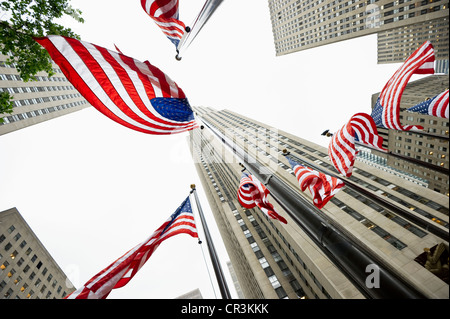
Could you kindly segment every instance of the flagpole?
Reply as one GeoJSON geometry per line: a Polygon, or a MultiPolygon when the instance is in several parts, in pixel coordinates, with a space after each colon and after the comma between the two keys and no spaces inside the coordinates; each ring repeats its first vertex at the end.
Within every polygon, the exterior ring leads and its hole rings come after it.
{"type": "Polygon", "coordinates": [[[193,192],[197,206],[203,228],[205,235],[206,240],[211,259],[218,283],[221,294],[223,299],[232,299],[226,281],[223,270],[221,268],[219,259],[217,254],[205,219],[203,213],[196,191],[195,184],[191,184],[191,195],[193,192]]]}
{"type": "Polygon", "coordinates": [[[181,59],[181,53],[183,49],[186,50],[209,19],[222,2],[224,0],[206,0],[206,1],[203,7],[192,26],[188,32],[187,31],[186,37],[182,37],[177,47],[177,53],[176,58],[179,62],[181,59]]]}

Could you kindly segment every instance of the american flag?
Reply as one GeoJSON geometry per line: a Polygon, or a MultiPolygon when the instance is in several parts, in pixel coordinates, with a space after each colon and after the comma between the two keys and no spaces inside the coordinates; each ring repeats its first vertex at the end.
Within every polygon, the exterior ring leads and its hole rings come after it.
{"type": "Polygon", "coordinates": [[[382,147],[383,139],[378,133],[374,121],[371,116],[365,113],[356,113],[343,127],[332,136],[328,148],[328,154],[335,168],[342,174],[347,177],[351,176],[355,159],[357,153],[355,145],[355,140],[357,140],[361,143],[366,144],[381,150],[382,151],[388,151],[382,147]]]}
{"type": "Polygon", "coordinates": [[[372,112],[372,116],[377,126],[392,129],[405,131],[414,130],[420,130],[424,128],[422,126],[408,125],[403,126],[400,122],[400,101],[404,90],[409,80],[413,74],[434,74],[434,63],[435,59],[433,45],[428,41],[426,41],[412,54],[407,58],[403,64],[394,74],[386,84],[382,90],[379,96],[375,106],[372,112]]]}
{"type": "Polygon", "coordinates": [[[141,5],[144,10],[154,21],[161,29],[163,32],[176,47],[177,47],[180,40],[185,32],[185,24],[179,20],[179,0],[141,0],[141,5]]]}
{"type": "Polygon", "coordinates": [[[48,51],[51,57],[67,78],[79,92],[89,103],[106,116],[120,124],[137,131],[149,134],[171,134],[184,132],[198,127],[193,112],[185,95],[181,88],[165,74],[147,61],[141,62],[125,55],[101,47],[93,44],[66,37],[53,35],[34,39],[48,51]]]}
{"type": "Polygon", "coordinates": [[[298,163],[287,156],[287,158],[296,176],[299,183],[300,188],[303,192],[307,188],[309,189],[313,197],[313,202],[316,207],[320,209],[324,207],[329,200],[345,185],[343,181],[339,179],[314,170],[308,167],[303,166],[298,163]]]}
{"type": "Polygon", "coordinates": [[[383,141],[383,137],[379,136],[375,122],[371,116],[365,113],[357,113],[353,115],[350,121],[352,127],[355,132],[355,140],[378,149],[382,151],[388,151],[382,145],[383,141]]]}
{"type": "Polygon", "coordinates": [[[433,116],[443,118],[449,119],[449,88],[447,90],[430,99],[427,100],[407,109],[407,111],[416,112],[433,116]]]}
{"type": "Polygon", "coordinates": [[[278,220],[283,223],[288,224],[285,218],[278,214],[273,206],[268,200],[269,191],[257,178],[250,174],[243,173],[241,179],[238,191],[238,199],[241,205],[245,208],[251,209],[256,206],[258,206],[264,214],[268,215],[270,218],[278,220]]]}
{"type": "Polygon", "coordinates": [[[194,220],[189,197],[189,195],[185,200],[170,217],[167,221],[160,226],[148,239],[136,246],[93,277],[83,286],[64,298],[66,299],[105,299],[110,293],[114,289],[120,288],[126,285],[135,275],[163,241],[175,235],[184,233],[190,235],[195,238],[199,238],[194,220]]]}

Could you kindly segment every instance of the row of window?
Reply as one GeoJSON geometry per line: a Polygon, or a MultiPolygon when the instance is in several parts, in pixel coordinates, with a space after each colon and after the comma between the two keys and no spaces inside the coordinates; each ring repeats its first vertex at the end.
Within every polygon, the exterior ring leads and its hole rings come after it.
{"type": "Polygon", "coordinates": [[[56,101],[81,97],[82,96],[78,93],[73,93],[69,94],[51,96],[48,96],[32,98],[28,99],[16,100],[13,101],[13,106],[16,107],[24,106],[47,102],[56,101]]]}
{"type": "Polygon", "coordinates": [[[81,105],[85,104],[87,103],[86,99],[81,101],[73,102],[65,104],[41,109],[13,115],[3,117],[3,122],[0,122],[0,126],[3,125],[10,123],[15,122],[42,115],[51,113],[57,111],[70,108],[81,105]]]}
{"type": "MultiPolygon", "coordinates": [[[[233,210],[233,213],[237,221],[257,258],[262,268],[270,281],[273,288],[277,294],[280,299],[286,299],[288,298],[287,294],[284,289],[280,283],[273,270],[269,264],[266,258],[262,252],[255,239],[237,210],[233,210]]],[[[249,220],[255,228],[260,226],[256,222],[250,212],[247,215],[249,220]]],[[[265,234],[261,231],[257,231],[263,241],[266,237],[265,234]]]]}
{"type": "Polygon", "coordinates": [[[272,238],[277,245],[279,250],[281,250],[284,254],[286,259],[297,272],[303,283],[308,287],[314,295],[316,299],[320,299],[315,290],[317,289],[325,295],[328,299],[332,299],[332,298],[311,270],[304,261],[303,261],[295,250],[281,233],[269,217],[265,215],[259,214],[255,214],[262,222],[265,218],[266,223],[262,223],[266,226],[266,230],[272,237],[272,238]],[[275,237],[267,224],[269,224],[287,248],[293,255],[299,264],[303,267],[303,271],[309,276],[310,280],[317,286],[313,288],[313,287],[305,276],[296,266],[288,254],[283,248],[279,241],[275,237]]]}
{"type": "MultiPolygon", "coordinates": [[[[34,80],[37,81],[41,81],[60,82],[68,82],[68,81],[65,77],[51,76],[52,77],[44,76],[34,76],[34,80]]],[[[16,74],[1,74],[0,72],[0,81],[22,81],[23,83],[23,80],[20,75],[16,74]]]]}

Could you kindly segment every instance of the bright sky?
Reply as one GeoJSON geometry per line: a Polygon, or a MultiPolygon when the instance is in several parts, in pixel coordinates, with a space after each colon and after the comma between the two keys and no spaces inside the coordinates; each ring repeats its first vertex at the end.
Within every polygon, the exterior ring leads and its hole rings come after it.
{"type": "MultiPolygon", "coordinates": [[[[15,206],[77,288],[124,253],[150,236],[175,210],[189,194],[190,184],[195,183],[218,250],[221,254],[223,269],[228,273],[225,263],[228,259],[203,191],[187,146],[187,133],[169,136],[152,136],[130,130],[110,120],[92,107],[45,123],[0,136],[0,211],[15,206]]],[[[275,56],[268,2],[259,0],[225,0],[184,54],[181,61],[175,60],[175,48],[142,9],[139,0],[71,0],[72,7],[82,9],[85,24],[79,24],[70,19],[63,22],[81,36],[82,40],[114,50],[114,44],[125,54],[141,61],[147,60],[171,77],[184,91],[192,105],[232,110],[324,146],[328,145],[329,139],[320,135],[326,128],[336,132],[356,112],[370,113],[371,95],[380,91],[399,65],[376,65],[376,36],[370,36],[279,57],[275,56]]],[[[214,293],[211,282],[216,282],[212,267],[206,268],[204,257],[210,263],[206,244],[198,245],[197,240],[187,235],[178,235],[164,242],[127,286],[113,291],[108,298],[174,298],[199,287],[204,298],[221,298],[216,285],[214,293]]],[[[180,0],[180,20],[191,26],[205,0],[180,0]]],[[[232,294],[236,297],[230,278],[228,282],[232,294]]]]}

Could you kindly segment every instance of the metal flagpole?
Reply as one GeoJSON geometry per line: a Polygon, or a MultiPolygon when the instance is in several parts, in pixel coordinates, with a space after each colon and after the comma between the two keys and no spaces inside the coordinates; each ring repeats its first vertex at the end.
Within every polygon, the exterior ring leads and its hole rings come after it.
{"type": "Polygon", "coordinates": [[[232,299],[226,281],[223,271],[220,265],[219,259],[217,254],[205,219],[203,213],[196,191],[195,185],[193,183],[190,188],[192,189],[190,193],[193,193],[197,206],[203,228],[209,252],[218,283],[221,294],[223,299],[232,299]]]}
{"type": "Polygon", "coordinates": [[[176,58],[178,61],[182,59],[181,58],[180,52],[188,47],[215,11],[224,0],[206,0],[205,4],[197,17],[192,27],[187,30],[178,44],[177,49],[177,53],[176,58]]]}

